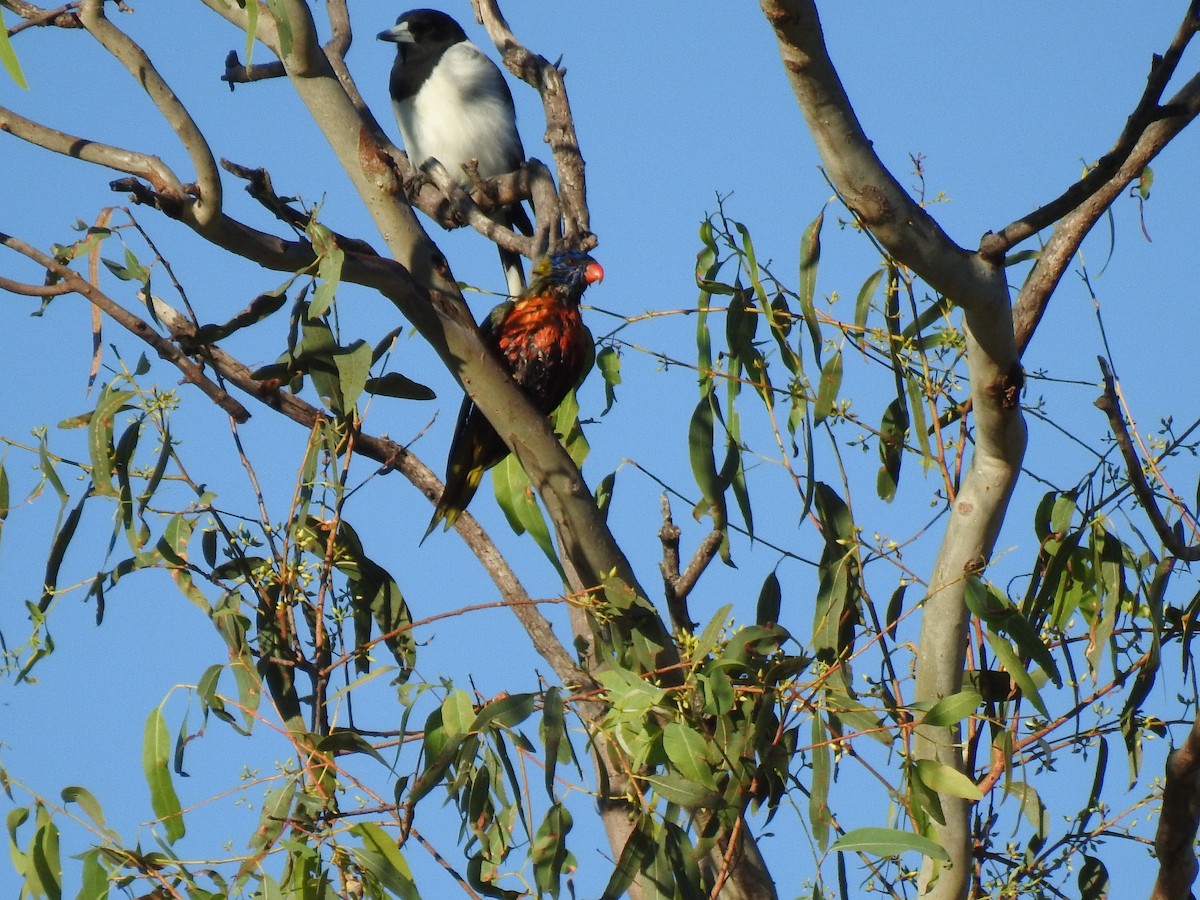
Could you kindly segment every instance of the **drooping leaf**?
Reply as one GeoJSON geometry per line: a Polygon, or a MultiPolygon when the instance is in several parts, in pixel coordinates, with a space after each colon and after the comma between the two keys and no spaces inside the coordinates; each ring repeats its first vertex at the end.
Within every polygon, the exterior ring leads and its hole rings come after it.
{"type": "Polygon", "coordinates": [[[604,346],[596,355],[595,363],[603,378],[605,389],[605,406],[600,415],[606,415],[611,409],[616,399],[615,386],[622,384],[620,355],[613,346],[604,346]]]}
{"type": "Polygon", "coordinates": [[[861,350],[865,349],[866,343],[865,336],[867,319],[870,311],[872,300],[884,273],[884,268],[878,268],[866,279],[860,289],[856,299],[854,322],[857,333],[857,342],[861,350]]]}
{"type": "Polygon", "coordinates": [[[815,305],[815,295],[817,271],[821,252],[820,235],[824,217],[824,209],[815,220],[807,226],[801,238],[800,255],[799,296],[801,311],[813,345],[815,361],[821,366],[821,349],[822,339],[820,326],[816,316],[815,305]]]}
{"type": "Polygon", "coordinates": [[[21,89],[28,89],[28,84],[24,76],[18,59],[13,48],[3,21],[2,13],[0,13],[0,63],[11,78],[21,89]]]}
{"type": "Polygon", "coordinates": [[[897,829],[867,827],[852,830],[841,836],[829,849],[840,852],[862,852],[884,857],[897,856],[910,851],[916,852],[932,859],[949,862],[951,857],[941,845],[927,838],[897,829]]]}
{"type": "Polygon", "coordinates": [[[877,480],[877,492],[880,498],[889,503],[894,499],[899,479],[905,442],[909,426],[909,418],[907,409],[902,396],[891,401],[886,409],[881,423],[878,447],[881,465],[877,480]]]}
{"type": "Polygon", "coordinates": [[[1080,893],[1080,900],[1107,900],[1109,893],[1110,881],[1107,869],[1102,860],[1090,855],[1085,854],[1079,868],[1078,879],[1078,885],[1080,893]]]}
{"type": "Polygon", "coordinates": [[[781,609],[781,588],[779,579],[776,571],[772,570],[765,579],[760,591],[756,612],[756,623],[761,625],[778,623],[781,609]]]}
{"type": "Polygon", "coordinates": [[[367,383],[371,362],[372,349],[364,340],[357,340],[348,347],[338,349],[332,356],[337,371],[340,396],[339,411],[348,415],[354,408],[367,383]]]}
{"type": "Polygon", "coordinates": [[[168,843],[172,844],[184,836],[186,831],[179,800],[174,788],[168,765],[172,756],[171,743],[161,709],[155,708],[147,719],[144,735],[142,757],[143,770],[150,792],[151,805],[155,815],[165,829],[168,843]]]}
{"type": "Polygon", "coordinates": [[[368,393],[378,396],[384,396],[401,399],[418,400],[422,401],[436,399],[436,393],[426,385],[417,382],[399,373],[389,372],[377,377],[367,378],[364,389],[368,393]]]}
{"type": "Polygon", "coordinates": [[[812,715],[812,749],[809,754],[812,768],[812,777],[809,795],[809,822],[815,842],[823,851],[829,847],[829,834],[833,819],[828,803],[829,793],[832,781],[832,751],[828,741],[829,735],[821,715],[812,715]]]}
{"type": "Polygon", "coordinates": [[[842,382],[843,372],[842,352],[839,348],[822,368],[818,387],[818,391],[813,413],[813,425],[819,424],[831,414],[836,403],[842,382]]]}
{"type": "Polygon", "coordinates": [[[922,780],[927,786],[941,794],[947,794],[972,801],[982,800],[983,795],[975,783],[966,775],[934,759],[918,759],[916,765],[922,780]]]}
{"type": "Polygon", "coordinates": [[[554,802],[549,809],[529,850],[534,867],[535,883],[540,894],[548,894],[556,900],[560,896],[561,879],[569,863],[573,861],[566,844],[566,838],[573,824],[569,811],[560,803],[554,802]]]}
{"type": "Polygon", "coordinates": [[[357,861],[383,886],[403,900],[421,900],[421,894],[417,889],[409,865],[398,847],[397,840],[378,825],[370,822],[361,822],[351,826],[350,831],[362,840],[363,850],[351,850],[357,861]]]}

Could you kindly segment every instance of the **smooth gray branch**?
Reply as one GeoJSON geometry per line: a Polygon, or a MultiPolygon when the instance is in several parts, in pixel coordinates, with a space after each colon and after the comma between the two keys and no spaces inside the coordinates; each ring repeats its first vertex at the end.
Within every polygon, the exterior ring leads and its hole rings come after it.
{"type": "Polygon", "coordinates": [[[92,36],[116,59],[123,64],[150,98],[167,124],[171,127],[184,147],[196,171],[196,196],[191,200],[192,214],[202,226],[220,214],[222,206],[222,189],[215,159],[205,137],[187,110],[156,69],[143,49],[107,19],[104,13],[104,0],[82,0],[79,19],[92,36]]]}

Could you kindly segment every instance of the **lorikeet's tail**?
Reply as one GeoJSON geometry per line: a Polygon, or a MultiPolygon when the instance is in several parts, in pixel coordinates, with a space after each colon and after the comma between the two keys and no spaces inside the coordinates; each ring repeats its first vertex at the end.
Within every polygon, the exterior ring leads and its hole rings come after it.
{"type": "Polygon", "coordinates": [[[452,470],[448,475],[447,482],[428,526],[421,539],[420,544],[432,533],[440,522],[444,522],[444,531],[452,528],[473,497],[478,488],[485,470],[484,466],[476,466],[467,470],[452,470]]]}
{"type": "Polygon", "coordinates": [[[445,529],[451,528],[473,497],[485,472],[505,457],[509,451],[495,430],[468,396],[461,406],[450,450],[444,489],[421,543],[443,520],[445,529]]]}

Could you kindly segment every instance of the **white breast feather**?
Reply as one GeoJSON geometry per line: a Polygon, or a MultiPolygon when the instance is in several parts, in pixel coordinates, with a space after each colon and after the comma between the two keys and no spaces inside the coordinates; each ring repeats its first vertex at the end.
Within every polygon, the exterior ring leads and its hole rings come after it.
{"type": "Polygon", "coordinates": [[[453,178],[464,184],[469,180],[461,166],[473,159],[478,159],[480,177],[491,177],[513,171],[523,160],[518,134],[508,123],[510,115],[502,76],[497,67],[470,42],[462,42],[449,48],[417,95],[393,106],[406,150],[414,166],[418,167],[430,157],[438,159],[453,178]]]}

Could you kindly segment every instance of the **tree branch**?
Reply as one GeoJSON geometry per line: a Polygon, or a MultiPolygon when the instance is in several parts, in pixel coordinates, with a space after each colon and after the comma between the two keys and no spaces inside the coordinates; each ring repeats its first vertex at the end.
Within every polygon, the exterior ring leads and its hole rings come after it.
{"type": "Polygon", "coordinates": [[[1180,111],[1173,102],[1160,106],[1161,97],[1176,69],[1184,50],[1200,27],[1200,0],[1192,0],[1180,26],[1164,54],[1153,57],[1146,85],[1142,95],[1113,146],[1082,179],[1072,185],[1058,197],[997,232],[985,235],[980,244],[980,253],[986,259],[999,263],[1011,247],[1053,224],[1104,188],[1124,165],[1149,126],[1159,120],[1179,115],[1180,111]]]}
{"type": "Polygon", "coordinates": [[[28,28],[38,27],[82,28],[76,11],[80,3],[72,2],[53,9],[44,9],[24,0],[6,0],[2,5],[8,8],[25,20],[8,30],[8,34],[12,36],[28,28]]]}
{"type": "Polygon", "coordinates": [[[1166,766],[1166,781],[1162,793],[1162,807],[1155,837],[1155,849],[1159,862],[1159,870],[1150,900],[1189,900],[1192,896],[1190,889],[1198,869],[1194,846],[1200,822],[1200,717],[1189,731],[1183,746],[1172,751],[1168,756],[1166,766]]]}
{"type": "MultiPolygon", "coordinates": [[[[564,83],[565,71],[541,56],[533,53],[517,40],[500,11],[496,0],[471,0],[478,20],[485,27],[510,71],[537,90],[542,100],[547,126],[545,140],[550,147],[558,177],[563,225],[563,238],[566,244],[587,249],[595,246],[595,238],[590,229],[590,215],[587,207],[585,168],[564,83]]],[[[541,207],[534,204],[540,219],[542,215],[541,207]]]]}
{"type": "MultiPolygon", "coordinates": [[[[1014,337],[1012,314],[1002,268],[956,245],[929,214],[912,199],[880,161],[858,121],[826,49],[814,0],[760,0],[764,13],[775,30],[784,67],[830,180],[845,202],[891,256],[913,270],[924,281],[963,309],[971,399],[977,422],[975,448],[951,513],[924,601],[914,700],[930,703],[961,690],[969,614],[964,597],[967,576],[985,566],[992,552],[1023,458],[1026,434],[1018,402],[1023,379],[1014,337]]],[[[971,837],[968,802],[945,792],[940,797],[946,822],[938,827],[938,838],[952,861],[936,871],[927,865],[920,880],[923,897],[964,898],[971,878],[971,837]]],[[[966,772],[958,728],[920,728],[914,743],[915,754],[966,772]]]]}
{"type": "MultiPolygon", "coordinates": [[[[250,417],[248,411],[222,388],[210,380],[200,367],[191,362],[175,344],[159,335],[148,323],[130,313],[119,304],[70,268],[15,237],[0,232],[0,245],[7,246],[43,267],[50,275],[59,280],[65,289],[79,294],[131,333],[151,346],[160,357],[176,366],[184,376],[184,381],[195,385],[217,405],[238,422],[246,422],[250,417]]],[[[8,286],[0,282],[0,287],[8,286]]]]}
{"type": "Polygon", "coordinates": [[[48,150],[131,175],[149,182],[168,207],[181,208],[188,199],[186,188],[173,171],[158,157],[97,142],[44,126],[0,105],[0,132],[7,133],[48,150]]]}
{"type": "Polygon", "coordinates": [[[187,152],[196,171],[197,195],[191,202],[192,214],[202,226],[220,214],[222,206],[222,189],[215,159],[204,136],[189,113],[155,68],[144,51],[122,31],[114,26],[104,15],[104,0],[82,0],[79,19],[92,36],[116,59],[123,64],[150,98],[167,124],[172,128],[187,152]]]}
{"type": "Polygon", "coordinates": [[[1170,118],[1156,120],[1147,126],[1121,166],[1083,202],[1061,220],[1042,249],[1014,304],[1014,315],[1017,341],[1022,353],[1028,345],[1049,303],[1050,298],[1086,235],[1126,188],[1171,141],[1200,114],[1200,73],[1190,79],[1167,103],[1174,113],[1170,118]]]}
{"type": "Polygon", "coordinates": [[[1200,560],[1200,545],[1189,545],[1172,529],[1159,509],[1156,496],[1143,471],[1142,464],[1128,432],[1118,399],[1113,374],[1107,360],[1098,357],[1103,379],[1103,393],[1095,402],[1095,406],[1106,414],[1118,448],[1124,461],[1128,479],[1139,502],[1147,515],[1156,533],[1168,551],[1179,560],[1192,562],[1200,560]]]}
{"type": "Polygon", "coordinates": [[[784,68],[831,181],[853,211],[894,258],[918,272],[936,290],[967,310],[993,301],[993,291],[980,288],[994,282],[993,267],[954,243],[934,220],[905,190],[882,164],[859,123],[827,51],[814,0],[761,0],[761,7],[776,36],[784,68]]]}

